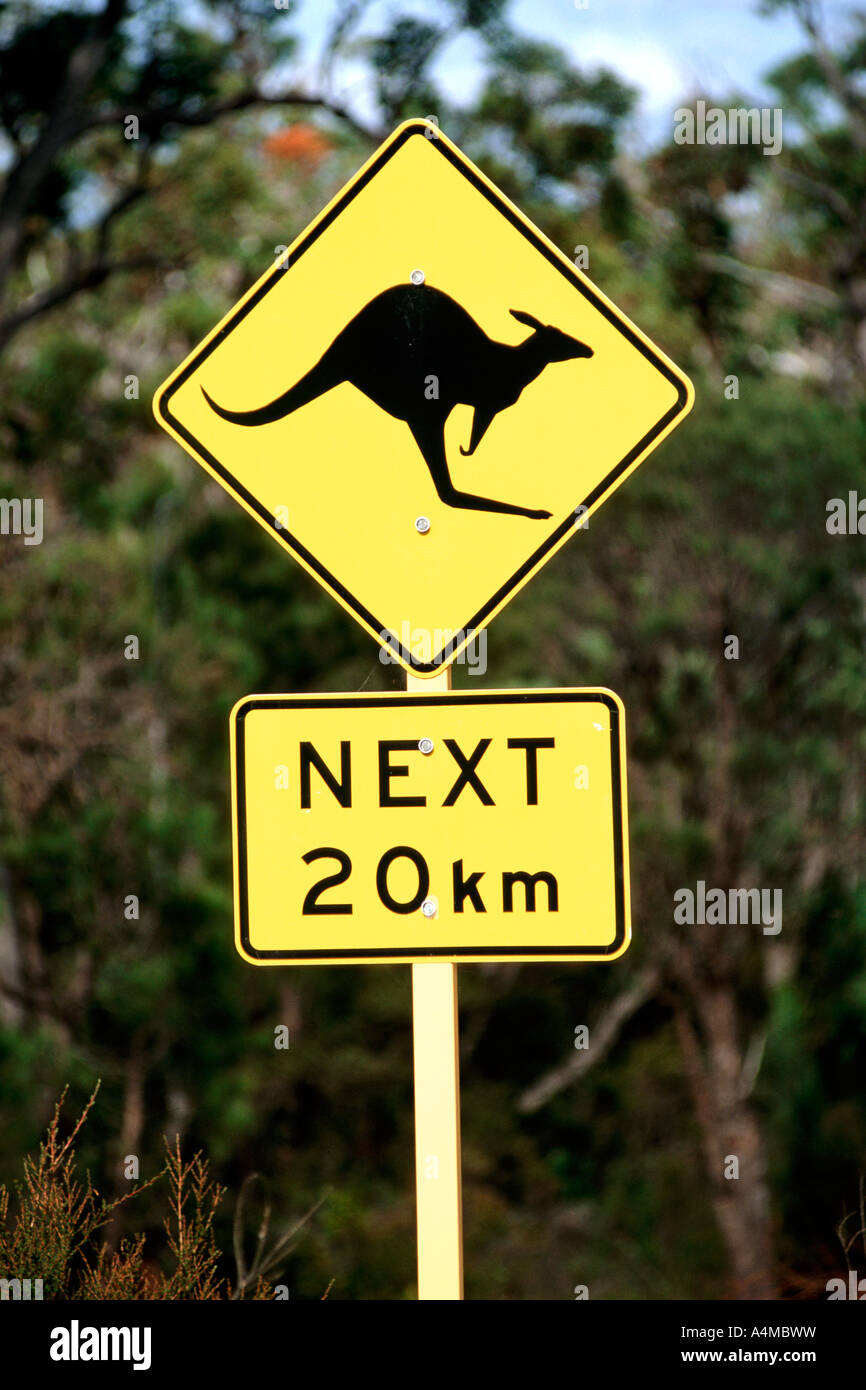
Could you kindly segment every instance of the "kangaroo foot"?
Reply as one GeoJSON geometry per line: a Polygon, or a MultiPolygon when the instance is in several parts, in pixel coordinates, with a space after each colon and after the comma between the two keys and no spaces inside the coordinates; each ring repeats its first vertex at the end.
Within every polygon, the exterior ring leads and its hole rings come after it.
{"type": "Polygon", "coordinates": [[[552,514],[548,511],[531,509],[455,490],[443,490],[439,492],[440,499],[446,504],[458,509],[467,509],[522,516],[532,519],[548,519],[552,514]]]}

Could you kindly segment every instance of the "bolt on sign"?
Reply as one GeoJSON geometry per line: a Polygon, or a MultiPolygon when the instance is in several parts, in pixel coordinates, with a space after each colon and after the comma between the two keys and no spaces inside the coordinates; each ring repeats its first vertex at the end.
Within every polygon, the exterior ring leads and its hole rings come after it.
{"type": "Polygon", "coordinates": [[[447,666],[687,413],[694,399],[690,381],[430,121],[412,120],[400,126],[325,209],[165,382],[153,402],[157,419],[410,673],[431,677],[447,666]]]}
{"type": "Polygon", "coordinates": [[[255,964],[444,961],[612,960],[627,948],[630,932],[623,707],[617,696],[606,690],[517,691],[275,696],[249,696],[239,702],[232,714],[236,943],[244,958],[255,964]]]}

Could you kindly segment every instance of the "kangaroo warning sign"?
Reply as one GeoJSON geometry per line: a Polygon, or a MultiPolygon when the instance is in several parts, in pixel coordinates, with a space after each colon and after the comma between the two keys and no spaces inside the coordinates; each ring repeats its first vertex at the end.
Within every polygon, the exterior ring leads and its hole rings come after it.
{"type": "Polygon", "coordinates": [[[160,388],[153,405],[159,422],[409,671],[431,677],[449,663],[675,426],[692,405],[690,381],[428,120],[405,122],[160,388]]]}
{"type": "Polygon", "coordinates": [[[245,697],[232,712],[236,943],[243,958],[255,964],[405,963],[436,959],[455,962],[612,960],[623,953],[630,939],[624,712],[619,698],[605,689],[245,697]]]}

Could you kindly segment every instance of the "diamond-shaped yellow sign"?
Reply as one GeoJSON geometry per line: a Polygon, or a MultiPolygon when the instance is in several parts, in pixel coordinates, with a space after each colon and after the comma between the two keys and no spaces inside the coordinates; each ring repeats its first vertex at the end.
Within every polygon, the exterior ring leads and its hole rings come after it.
{"type": "Polygon", "coordinates": [[[395,657],[417,675],[433,675],[453,659],[688,412],[694,396],[690,382],[432,123],[416,120],[404,123],[161,387],[153,404],[158,421],[395,657]]]}

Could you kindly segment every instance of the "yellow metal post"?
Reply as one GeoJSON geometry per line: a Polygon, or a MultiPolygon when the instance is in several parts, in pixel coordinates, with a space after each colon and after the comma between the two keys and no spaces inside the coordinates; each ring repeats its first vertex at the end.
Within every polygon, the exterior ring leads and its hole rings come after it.
{"type": "MultiPolygon", "coordinates": [[[[457,988],[457,966],[451,963],[425,962],[412,965],[418,1278],[418,1300],[462,1300],[463,1293],[460,1112],[457,988]]],[[[407,674],[407,690],[446,690],[451,688],[451,668],[426,681],[407,674]]]]}

